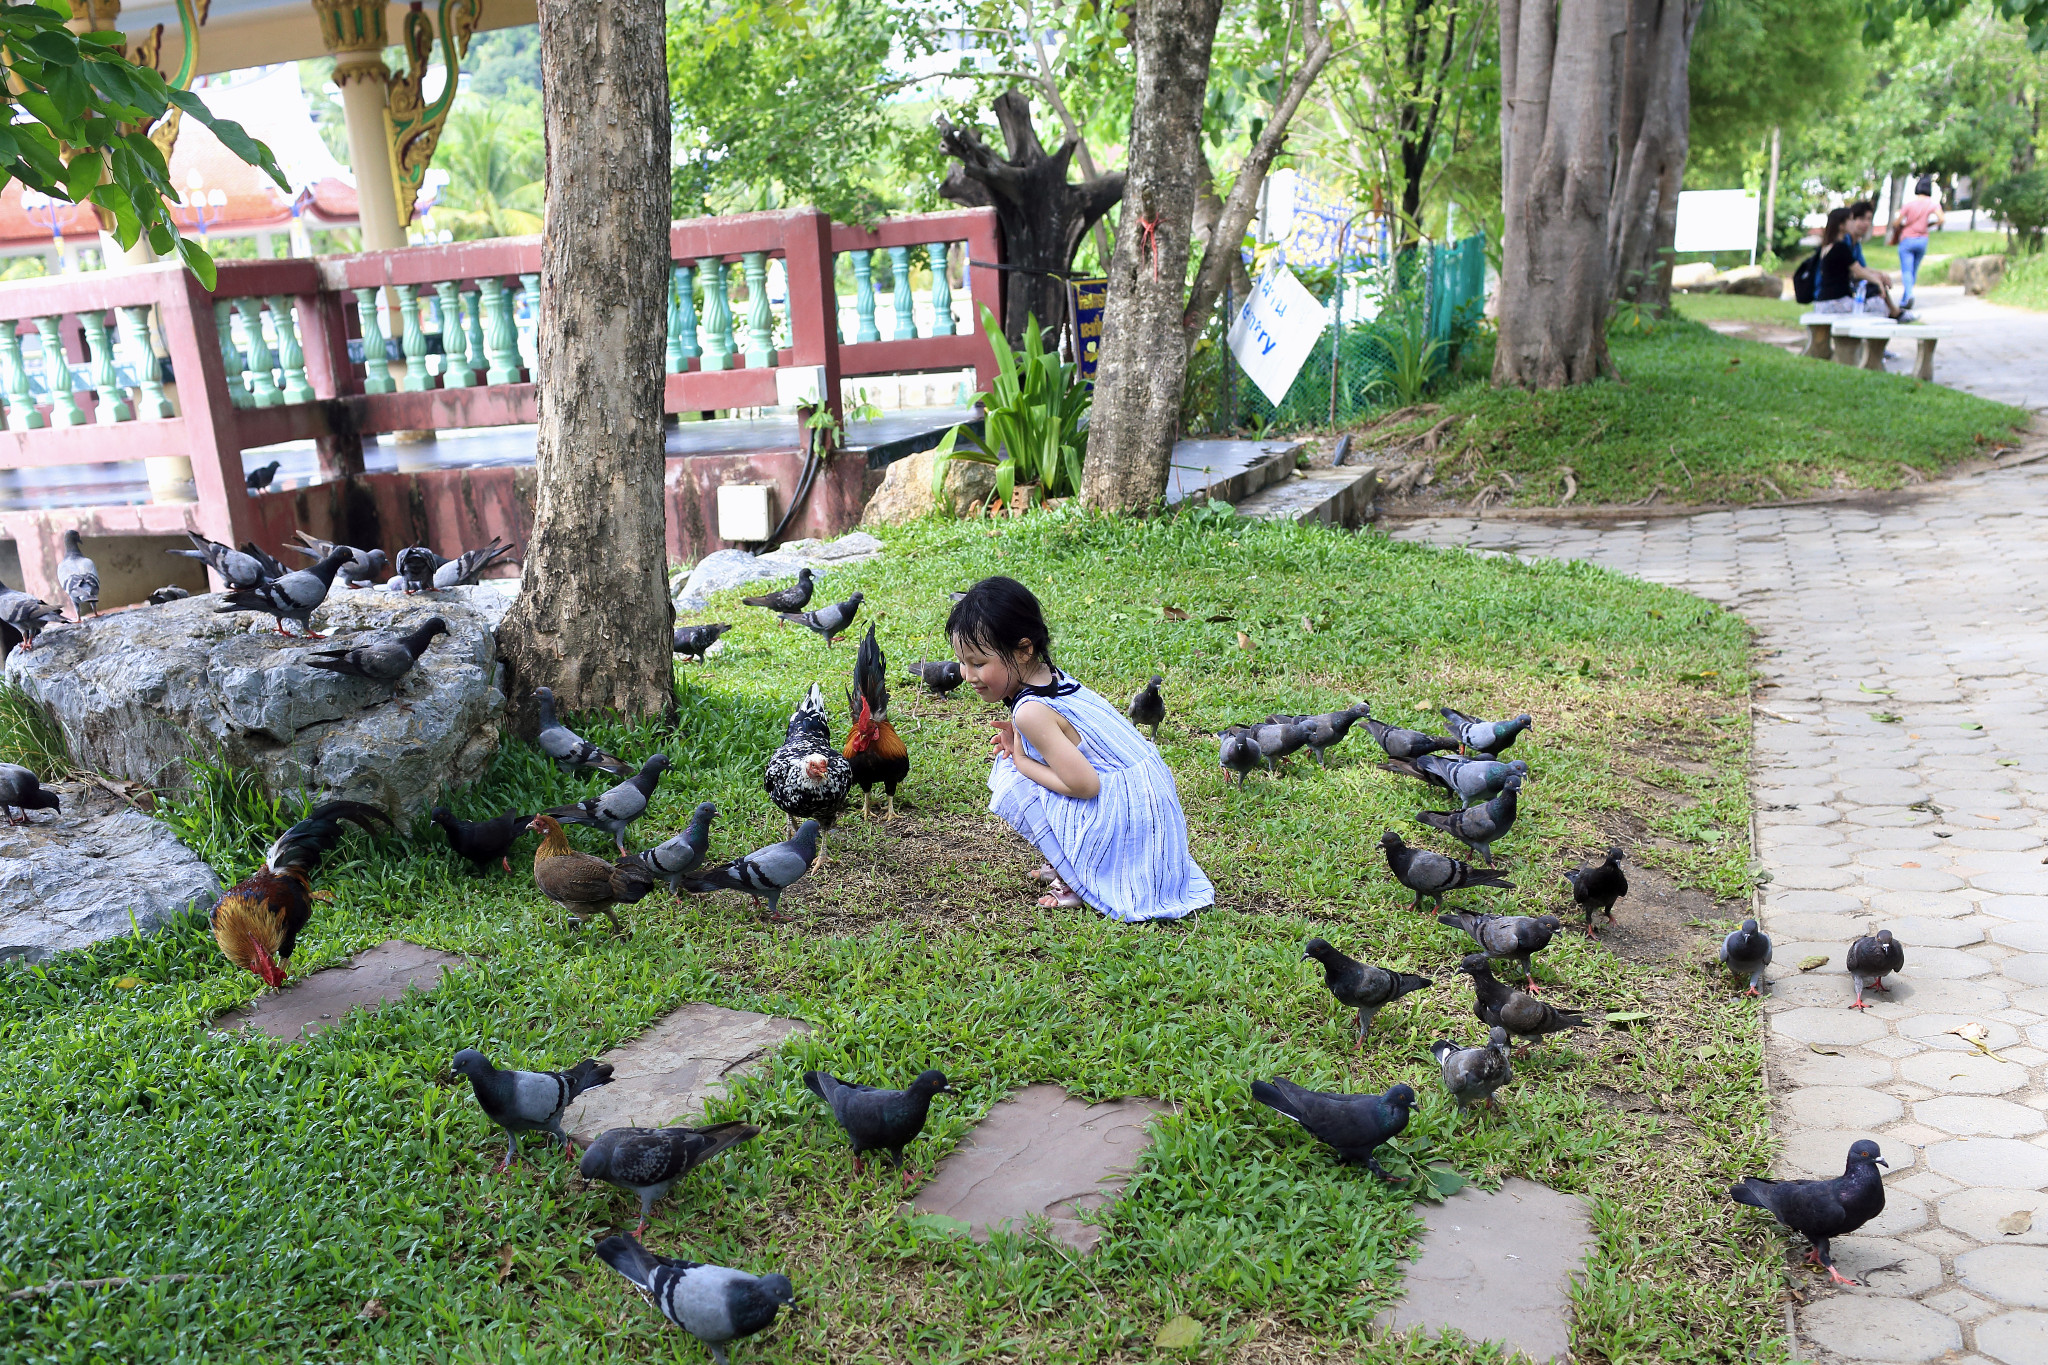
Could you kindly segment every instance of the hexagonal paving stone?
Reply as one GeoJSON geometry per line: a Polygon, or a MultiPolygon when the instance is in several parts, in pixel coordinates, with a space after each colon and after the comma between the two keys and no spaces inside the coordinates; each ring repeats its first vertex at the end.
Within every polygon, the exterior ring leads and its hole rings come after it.
{"type": "Polygon", "coordinates": [[[1770,925],[1772,915],[1779,912],[1831,914],[1861,912],[1864,904],[1856,897],[1832,892],[1786,889],[1778,889],[1774,886],[1765,890],[1766,928],[1770,925]]]}
{"type": "Polygon", "coordinates": [[[1778,1039],[1770,1052],[1772,1063],[1795,1085],[1860,1086],[1880,1083],[1893,1078],[1895,1063],[1862,1050],[1845,1051],[1832,1055],[1815,1053],[1806,1045],[1778,1039]]]}
{"type": "Polygon", "coordinates": [[[1927,1226],[1931,1215],[1925,1201],[1888,1185],[1885,1206],[1878,1216],[1863,1226],[1859,1231],[1869,1238],[1889,1238],[1919,1231],[1927,1226]]]}
{"type": "Polygon", "coordinates": [[[2036,1188],[2048,1185],[2048,1149],[2015,1139],[1976,1138],[1954,1140],[1930,1145],[1925,1153],[1928,1164],[1935,1171],[1967,1185],[2036,1188]]]}
{"type": "Polygon", "coordinates": [[[1856,1044],[1870,1042],[1887,1035],[1887,1024],[1860,1011],[1802,1007],[1769,1016],[1769,1025],[1772,1033],[1804,1043],[1856,1044]]]}
{"type": "Polygon", "coordinates": [[[2011,1138],[2031,1135],[2048,1129],[2048,1120],[2039,1112],[2009,1101],[1980,1096],[1945,1096],[1914,1104],[1913,1111],[1915,1121],[1955,1135],[1979,1135],[2011,1138]]]}
{"type": "Polygon", "coordinates": [[[1991,1187],[1975,1187],[1956,1192],[1942,1199],[1938,1206],[1938,1216],[1944,1225],[1980,1242],[1991,1243],[2048,1245],[2048,1192],[1991,1187]],[[2019,1234],[2006,1234],[1998,1225],[2021,1210],[2033,1214],[2029,1231],[2019,1234]]]}
{"type": "MultiPolygon", "coordinates": [[[[1787,912],[1767,915],[1762,927],[1772,936],[1775,948],[1779,943],[1799,942],[1828,945],[1834,949],[1837,960],[1843,947],[1863,932],[1867,917],[1861,915],[1806,912],[1787,912]]],[[[1781,948],[1774,955],[1781,962],[1792,956],[1781,948]]]]}
{"type": "Polygon", "coordinates": [[[1985,895],[1978,899],[1984,913],[2017,922],[2048,925],[2048,895],[1985,895]]]}
{"type": "Polygon", "coordinates": [[[1975,1024],[1987,1030],[1982,1043],[1994,1051],[2017,1044],[2020,1036],[2016,1028],[2008,1024],[1978,1019],[1967,1015],[1940,1013],[1926,1013],[1901,1020],[1898,1027],[1899,1034],[1924,1042],[1932,1049],[1976,1053],[1977,1049],[1952,1030],[1975,1024]]]}
{"type": "Polygon", "coordinates": [[[1968,1288],[2007,1305],[2034,1308],[2048,1307],[2048,1247],[2013,1245],[1992,1245],[1968,1252],[1956,1258],[1955,1271],[1958,1280],[1968,1288]]]}
{"type": "Polygon", "coordinates": [[[1939,1094],[2000,1095],[2025,1087],[2028,1079],[2025,1067],[1976,1054],[1964,1054],[1943,1051],[1925,1053],[1904,1059],[1898,1066],[1901,1078],[1923,1085],[1939,1094]]]}
{"type": "Polygon", "coordinates": [[[1989,937],[1996,942],[2028,953],[2048,953],[2048,923],[2031,923],[2012,922],[1995,925],[1989,930],[1989,937]]]}
{"type": "Polygon", "coordinates": [[[1898,1005],[1910,1007],[1911,1012],[1940,1011],[1983,1014],[2003,1008],[2007,1005],[2007,994],[1984,980],[1943,979],[1899,976],[1887,979],[1888,992],[1866,992],[1866,1000],[1875,999],[1886,1018],[1899,1015],[1898,1005]]]}
{"type": "Polygon", "coordinates": [[[1886,921],[1881,927],[1888,927],[1902,943],[1918,946],[1957,949],[1980,943],[1984,937],[1984,931],[1975,925],[1959,922],[1955,919],[1920,916],[1907,916],[1886,921]]]}
{"type": "Polygon", "coordinates": [[[1969,978],[1992,970],[1993,964],[1982,957],[1959,950],[1922,945],[1895,933],[1905,947],[1906,961],[1906,975],[1917,977],[1928,976],[1940,978],[1969,978]]]}
{"type": "Polygon", "coordinates": [[[1910,1145],[1894,1137],[1882,1136],[1866,1130],[1806,1129],[1786,1133],[1778,1167],[1785,1178],[1821,1178],[1843,1175],[1849,1147],[1856,1141],[1866,1139],[1876,1142],[1894,1174],[1908,1170],[1916,1164],[1916,1154],[1910,1145]]]}
{"type": "Polygon", "coordinates": [[[2005,959],[1999,966],[2004,975],[2032,986],[2048,986],[2048,953],[2029,953],[2005,959]]]}
{"type": "Polygon", "coordinates": [[[1787,1117],[1803,1127],[1832,1127],[1877,1128],[1903,1117],[1904,1107],[1897,1098],[1874,1089],[1836,1086],[1810,1086],[1795,1091],[1784,1097],[1781,1108],[1787,1117]]]}
{"type": "Polygon", "coordinates": [[[1980,1324],[1976,1330],[1977,1343],[1980,1351],[2005,1365],[2039,1365],[2048,1360],[2048,1313],[2018,1312],[2003,1315],[1980,1324]]]}
{"type": "Polygon", "coordinates": [[[1891,1238],[1871,1235],[1837,1237],[1831,1244],[1830,1251],[1843,1273],[1862,1282],[1869,1290],[1886,1295],[1912,1297],[1933,1289],[1942,1283],[1943,1273],[1939,1259],[1934,1255],[1891,1238]]]}
{"type": "Polygon", "coordinates": [[[1960,1327],[1950,1319],[1918,1303],[1904,1299],[1883,1298],[1850,1293],[1823,1300],[1804,1309],[1798,1316],[1799,1335],[1805,1340],[1851,1360],[1917,1365],[1940,1360],[1945,1353],[1960,1350],[1963,1341],[1960,1327]]]}

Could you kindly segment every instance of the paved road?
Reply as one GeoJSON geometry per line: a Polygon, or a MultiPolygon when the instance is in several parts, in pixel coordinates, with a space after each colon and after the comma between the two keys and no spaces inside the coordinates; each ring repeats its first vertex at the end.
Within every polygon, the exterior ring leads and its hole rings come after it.
{"type": "MultiPolygon", "coordinates": [[[[1996,305],[1966,294],[1957,286],[1921,288],[1915,307],[1923,323],[1955,329],[1955,335],[1938,342],[1934,375],[1938,381],[1992,399],[2038,410],[2048,409],[2048,313],[1996,305]]],[[[1887,367],[1897,372],[1911,372],[1911,348],[1894,346],[1894,359],[1887,367]]]]}
{"type": "Polygon", "coordinates": [[[1942,484],[1873,505],[1759,509],[1590,527],[1447,519],[1393,525],[1394,536],[1530,555],[1589,559],[1628,574],[1685,588],[1737,609],[1757,627],[1762,656],[1753,784],[1760,856],[1772,875],[1763,897],[1765,928],[1776,939],[1767,1051],[1786,1176],[1836,1175],[1854,1139],[1875,1135],[1891,1165],[1883,1218],[1834,1246],[1838,1264],[1869,1287],[1833,1292],[1812,1276],[1797,1321],[1802,1355],[1818,1362],[2048,1363],[2048,870],[2048,534],[2048,461],[1942,484]],[[1867,1013],[1852,1012],[1843,955],[1853,937],[1887,926],[1906,944],[1906,971],[1867,1013]],[[1981,1024],[1986,1052],[1950,1030],[1981,1024]],[[1823,954],[1828,965],[1801,975],[1799,961],[1823,954]]]}

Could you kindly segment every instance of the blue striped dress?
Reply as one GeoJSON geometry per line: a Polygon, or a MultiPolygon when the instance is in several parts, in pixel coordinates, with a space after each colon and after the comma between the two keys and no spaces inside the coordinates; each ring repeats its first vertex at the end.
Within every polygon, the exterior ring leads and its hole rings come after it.
{"type": "MultiPolygon", "coordinates": [[[[1099,913],[1124,922],[1181,917],[1214,904],[1213,886],[1190,855],[1187,825],[1171,771],[1157,748],[1131,725],[1121,710],[1096,693],[1056,672],[1052,686],[1025,689],[1011,704],[1042,703],[1066,718],[1081,737],[1080,751],[1100,777],[1099,795],[1086,801],[1055,793],[1020,773],[1008,757],[997,755],[990,777],[991,809],[1035,846],[1067,887],[1099,913]]],[[[1043,763],[1043,757],[1021,732],[1016,738],[1028,756],[1043,763]]]]}

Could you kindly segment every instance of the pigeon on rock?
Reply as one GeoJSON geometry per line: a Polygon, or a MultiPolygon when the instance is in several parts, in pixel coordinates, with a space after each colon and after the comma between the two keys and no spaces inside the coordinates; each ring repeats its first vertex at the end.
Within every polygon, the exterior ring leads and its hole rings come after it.
{"type": "Polygon", "coordinates": [[[1501,873],[1476,868],[1470,863],[1406,844],[1396,832],[1386,831],[1381,842],[1389,867],[1398,882],[1416,894],[1411,909],[1421,910],[1424,897],[1432,898],[1440,911],[1445,893],[1469,887],[1482,886],[1514,889],[1501,873]]]}
{"type": "Polygon", "coordinates": [[[1462,1110],[1474,1103],[1483,1103],[1498,1110],[1494,1092],[1513,1081],[1508,1032],[1504,1027],[1496,1026],[1490,1030],[1488,1043],[1477,1047],[1461,1047],[1449,1041],[1437,1040],[1429,1050],[1438,1063],[1444,1084],[1462,1110]]]}
{"type": "Polygon", "coordinates": [[[656,846],[631,855],[631,859],[640,863],[655,879],[666,883],[674,894],[680,894],[682,879],[701,864],[707,852],[709,827],[717,812],[715,804],[705,801],[695,808],[690,825],[682,832],[656,846]]]}
{"type": "Polygon", "coordinates": [[[661,776],[672,766],[665,755],[658,753],[646,760],[638,772],[599,796],[551,810],[545,813],[562,825],[579,824],[602,828],[610,833],[620,854],[626,854],[624,834],[627,827],[644,813],[659,784],[661,776]]]}
{"type": "Polygon", "coordinates": [[[310,630],[310,616],[326,599],[339,568],[351,553],[346,546],[338,548],[308,568],[294,570],[260,583],[255,588],[230,590],[223,605],[215,609],[217,615],[245,611],[267,612],[275,617],[278,634],[285,634],[283,622],[288,619],[298,622],[304,630],[306,638],[320,639],[325,637],[310,630]]]}
{"type": "Polygon", "coordinates": [[[34,810],[60,810],[60,801],[57,793],[42,790],[38,776],[26,767],[9,763],[0,763],[0,814],[4,814],[10,824],[20,825],[29,823],[27,812],[34,810]]]}
{"type": "Polygon", "coordinates": [[[1153,742],[1157,741],[1158,729],[1165,717],[1165,706],[1159,690],[1164,679],[1159,675],[1152,675],[1146,685],[1130,701],[1127,713],[1134,726],[1149,726],[1153,742]]]}
{"type": "Polygon", "coordinates": [[[1391,759],[1402,761],[1412,761],[1428,753],[1458,748],[1456,740],[1429,735],[1425,733],[1389,725],[1374,718],[1369,713],[1362,718],[1373,738],[1391,759]]]}
{"type": "Polygon", "coordinates": [[[824,638],[829,646],[842,633],[850,627],[864,599],[864,593],[855,592],[845,601],[814,611],[780,614],[781,619],[790,623],[802,625],[824,638]]]}
{"type": "Polygon", "coordinates": [[[87,615],[96,613],[101,590],[99,574],[95,562],[83,554],[77,529],[66,529],[63,538],[63,555],[58,566],[58,579],[65,596],[70,599],[80,621],[87,615]]]}
{"type": "Polygon", "coordinates": [[[441,616],[429,618],[408,634],[381,639],[344,649],[321,651],[303,660],[309,667],[394,685],[411,671],[434,637],[448,633],[447,624],[441,616]]]}
{"type": "Polygon", "coordinates": [[[176,585],[168,585],[154,591],[145,599],[149,605],[166,605],[171,602],[187,598],[191,595],[188,589],[176,585]]]}
{"type": "Polygon", "coordinates": [[[1572,886],[1575,903],[1585,912],[1585,928],[1589,938],[1596,933],[1594,921],[1596,914],[1604,912],[1610,926],[1614,923],[1613,904],[1628,893],[1628,881],[1620,866],[1625,854],[1619,846],[1608,849],[1604,862],[1586,864],[1560,875],[1572,886]]]}
{"type": "Polygon", "coordinates": [[[909,665],[909,676],[932,692],[942,697],[947,695],[960,686],[965,679],[959,663],[950,661],[918,661],[909,665]]]}
{"type": "Polygon", "coordinates": [[[64,620],[61,610],[27,593],[0,583],[0,657],[4,655],[17,645],[25,650],[31,649],[46,625],[64,620]]]}
{"type": "Polygon", "coordinates": [[[1254,1081],[1251,1086],[1252,1098],[1301,1125],[1313,1137],[1336,1150],[1340,1164],[1360,1162],[1389,1185],[1396,1182],[1376,1161],[1376,1149],[1401,1133],[1407,1125],[1415,1095],[1407,1084],[1396,1084],[1383,1095],[1331,1093],[1306,1089],[1281,1076],[1270,1082],[1254,1081]]]}
{"type": "Polygon", "coordinates": [[[1475,1015],[1484,1025],[1503,1027],[1517,1038],[1534,1041],[1547,1034],[1585,1027],[1581,1012],[1561,1010],[1533,996],[1500,983],[1492,974],[1489,959],[1483,952],[1462,957],[1458,970],[1472,977],[1475,989],[1475,1015]]]}
{"type": "Polygon", "coordinates": [[[1727,935],[1719,951],[1719,961],[1726,965],[1738,980],[1747,979],[1746,996],[1759,996],[1766,971],[1772,960],[1773,950],[1770,938],[1759,930],[1757,919],[1750,918],[1743,921],[1739,930],[1727,935]]]}
{"type": "Polygon", "coordinates": [[[639,1196],[640,1221],[634,1235],[645,1235],[654,1202],[667,1194],[673,1185],[697,1168],[732,1147],[756,1137],[761,1130],[744,1122],[728,1122],[701,1129],[677,1126],[661,1128],[625,1127],[605,1130],[585,1149],[578,1170],[584,1180],[608,1182],[639,1196]]]}
{"type": "Polygon", "coordinates": [[[1532,725],[1532,717],[1525,713],[1503,722],[1482,721],[1449,707],[1441,707],[1440,711],[1453,735],[1465,750],[1495,758],[1512,745],[1517,737],[1532,725]]]}
{"type": "Polygon", "coordinates": [[[256,589],[271,575],[267,572],[263,557],[253,552],[254,546],[238,550],[188,531],[193,548],[167,550],[169,554],[198,560],[219,575],[229,591],[256,589]]]}
{"type": "Polygon", "coordinates": [[[1249,735],[1239,731],[1232,730],[1223,732],[1219,739],[1219,763],[1226,771],[1226,784],[1230,772],[1236,773],[1240,787],[1251,770],[1261,763],[1260,751],[1249,735]]]}
{"type": "Polygon", "coordinates": [[[709,1349],[716,1365],[729,1365],[727,1345],[771,1327],[779,1307],[794,1303],[794,1289],[785,1275],[777,1274],[755,1276],[733,1269],[662,1256],[647,1251],[633,1238],[618,1233],[595,1244],[596,1255],[649,1297],[670,1322],[693,1335],[709,1349]]]}
{"type": "Polygon", "coordinates": [[[809,604],[815,589],[813,570],[807,566],[799,569],[795,583],[789,587],[766,594],[741,598],[743,604],[765,608],[780,615],[802,612],[809,604]]]}
{"type": "Polygon", "coordinates": [[[1881,991],[1889,991],[1883,980],[1884,976],[1902,971],[1904,964],[1903,947],[1887,928],[1872,936],[1859,937],[1850,947],[1846,957],[1846,966],[1855,983],[1855,998],[1850,1008],[1865,1009],[1871,1007],[1863,998],[1864,990],[1872,986],[1881,991]]]}
{"type": "Polygon", "coordinates": [[[806,819],[791,839],[756,850],[747,856],[710,869],[696,876],[678,878],[680,889],[701,893],[732,889],[749,895],[758,906],[765,898],[770,919],[779,917],[779,898],[808,872],[818,856],[821,832],[818,820],[806,819]]]}
{"type": "Polygon", "coordinates": [[[399,550],[395,565],[397,573],[393,581],[407,596],[433,590],[435,577],[441,567],[449,563],[427,546],[412,546],[399,550]]]}
{"type": "Polygon", "coordinates": [[[464,552],[453,559],[441,561],[434,570],[432,576],[433,591],[446,591],[456,587],[473,585],[479,582],[483,573],[512,552],[513,546],[502,543],[501,538],[495,536],[488,544],[478,549],[464,552]]]}
{"type": "Polygon", "coordinates": [[[843,1081],[824,1071],[807,1071],[803,1078],[805,1085],[829,1106],[833,1114],[850,1139],[857,1173],[864,1172],[863,1153],[878,1150],[888,1152],[907,1186],[915,1174],[904,1167],[903,1150],[923,1132],[932,1098],[939,1093],[955,1093],[942,1071],[926,1069],[904,1090],[881,1089],[843,1081]]]}
{"type": "Polygon", "coordinates": [[[493,1172],[501,1172],[517,1160],[518,1133],[543,1130],[562,1143],[566,1158],[574,1160],[574,1143],[561,1126],[561,1119],[569,1104],[584,1092],[612,1082],[613,1066],[593,1059],[582,1059],[566,1072],[533,1072],[497,1069],[479,1050],[465,1048],[454,1055],[450,1069],[469,1078],[479,1104],[488,1118],[504,1130],[508,1143],[505,1156],[493,1172]]]}
{"type": "Polygon", "coordinates": [[[1875,1141],[1860,1138],[1849,1147],[1843,1175],[1829,1180],[1779,1181],[1751,1175],[1729,1190],[1732,1201],[1769,1211],[1779,1223],[1809,1239],[1810,1247],[1806,1260],[1825,1269],[1834,1283],[1851,1287],[1859,1283],[1837,1271],[1830,1253],[1831,1239],[1855,1232],[1883,1212],[1885,1202],[1882,1178],[1875,1167],[1888,1164],[1875,1141]]]}
{"type": "Polygon", "coordinates": [[[534,816],[521,816],[510,810],[493,819],[472,822],[458,819],[444,806],[436,806],[430,812],[430,821],[444,829],[453,852],[470,862],[479,875],[487,875],[490,862],[498,860],[509,875],[509,850],[531,825],[534,816]]]}
{"type": "Polygon", "coordinates": [[[1378,1011],[1403,996],[1432,986],[1434,981],[1425,977],[1364,963],[1346,955],[1319,937],[1309,939],[1304,946],[1304,958],[1316,960],[1323,966],[1326,988],[1340,1005],[1357,1010],[1357,1044],[1361,1046],[1378,1011]]]}
{"type": "Polygon", "coordinates": [[[281,462],[276,459],[267,464],[246,472],[245,477],[245,485],[249,491],[262,491],[269,487],[281,466],[281,462]]]}
{"type": "Polygon", "coordinates": [[[341,567],[338,575],[348,588],[372,588],[384,575],[389,567],[389,558],[381,548],[366,550],[354,547],[340,547],[335,543],[316,538],[301,530],[296,533],[301,543],[287,547],[314,560],[324,558],[336,548],[348,548],[351,556],[341,567]]]}
{"type": "Polygon", "coordinates": [[[619,759],[585,740],[559,722],[556,714],[554,693],[548,687],[536,688],[539,728],[536,738],[537,745],[563,771],[574,775],[593,767],[620,777],[630,775],[635,771],[619,759]]]}
{"type": "Polygon", "coordinates": [[[1541,992],[1534,980],[1530,960],[1533,954],[1546,948],[1563,922],[1554,916],[1546,915],[1537,917],[1501,916],[1463,912],[1446,912],[1438,915],[1438,923],[1463,930],[1484,951],[1490,960],[1518,963],[1525,977],[1527,990],[1533,995],[1541,992]]]}
{"type": "Polygon", "coordinates": [[[1473,801],[1484,801],[1498,794],[1510,776],[1527,777],[1528,765],[1520,759],[1505,763],[1489,759],[1468,759],[1446,754],[1426,754],[1412,761],[1389,761],[1379,766],[1385,770],[1415,778],[1459,797],[1462,807],[1469,807],[1473,801]]]}
{"type": "Polygon", "coordinates": [[[733,628],[728,622],[675,627],[673,635],[673,653],[703,663],[706,652],[724,635],[733,628]]]}
{"type": "Polygon", "coordinates": [[[1267,717],[1266,724],[1296,723],[1306,727],[1308,732],[1306,743],[1320,766],[1328,767],[1327,750],[1342,742],[1356,723],[1369,715],[1369,706],[1361,702],[1343,710],[1315,715],[1293,715],[1277,714],[1267,717]]]}
{"type": "Polygon", "coordinates": [[[1455,812],[1421,811],[1415,816],[1420,823],[1450,834],[1471,848],[1491,866],[1494,862],[1492,851],[1493,843],[1506,837],[1513,827],[1517,813],[1517,798],[1522,778],[1511,774],[1504,783],[1501,793],[1478,807],[1467,807],[1455,812]]]}

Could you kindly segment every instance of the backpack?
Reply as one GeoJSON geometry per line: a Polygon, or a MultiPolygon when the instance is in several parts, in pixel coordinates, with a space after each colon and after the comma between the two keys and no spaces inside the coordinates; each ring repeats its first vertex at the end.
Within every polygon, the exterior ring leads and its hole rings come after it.
{"type": "Polygon", "coordinates": [[[1793,273],[1792,280],[1795,301],[1810,306],[1814,301],[1817,290],[1819,270],[1822,252],[1817,251],[1798,266],[1793,273]]]}

